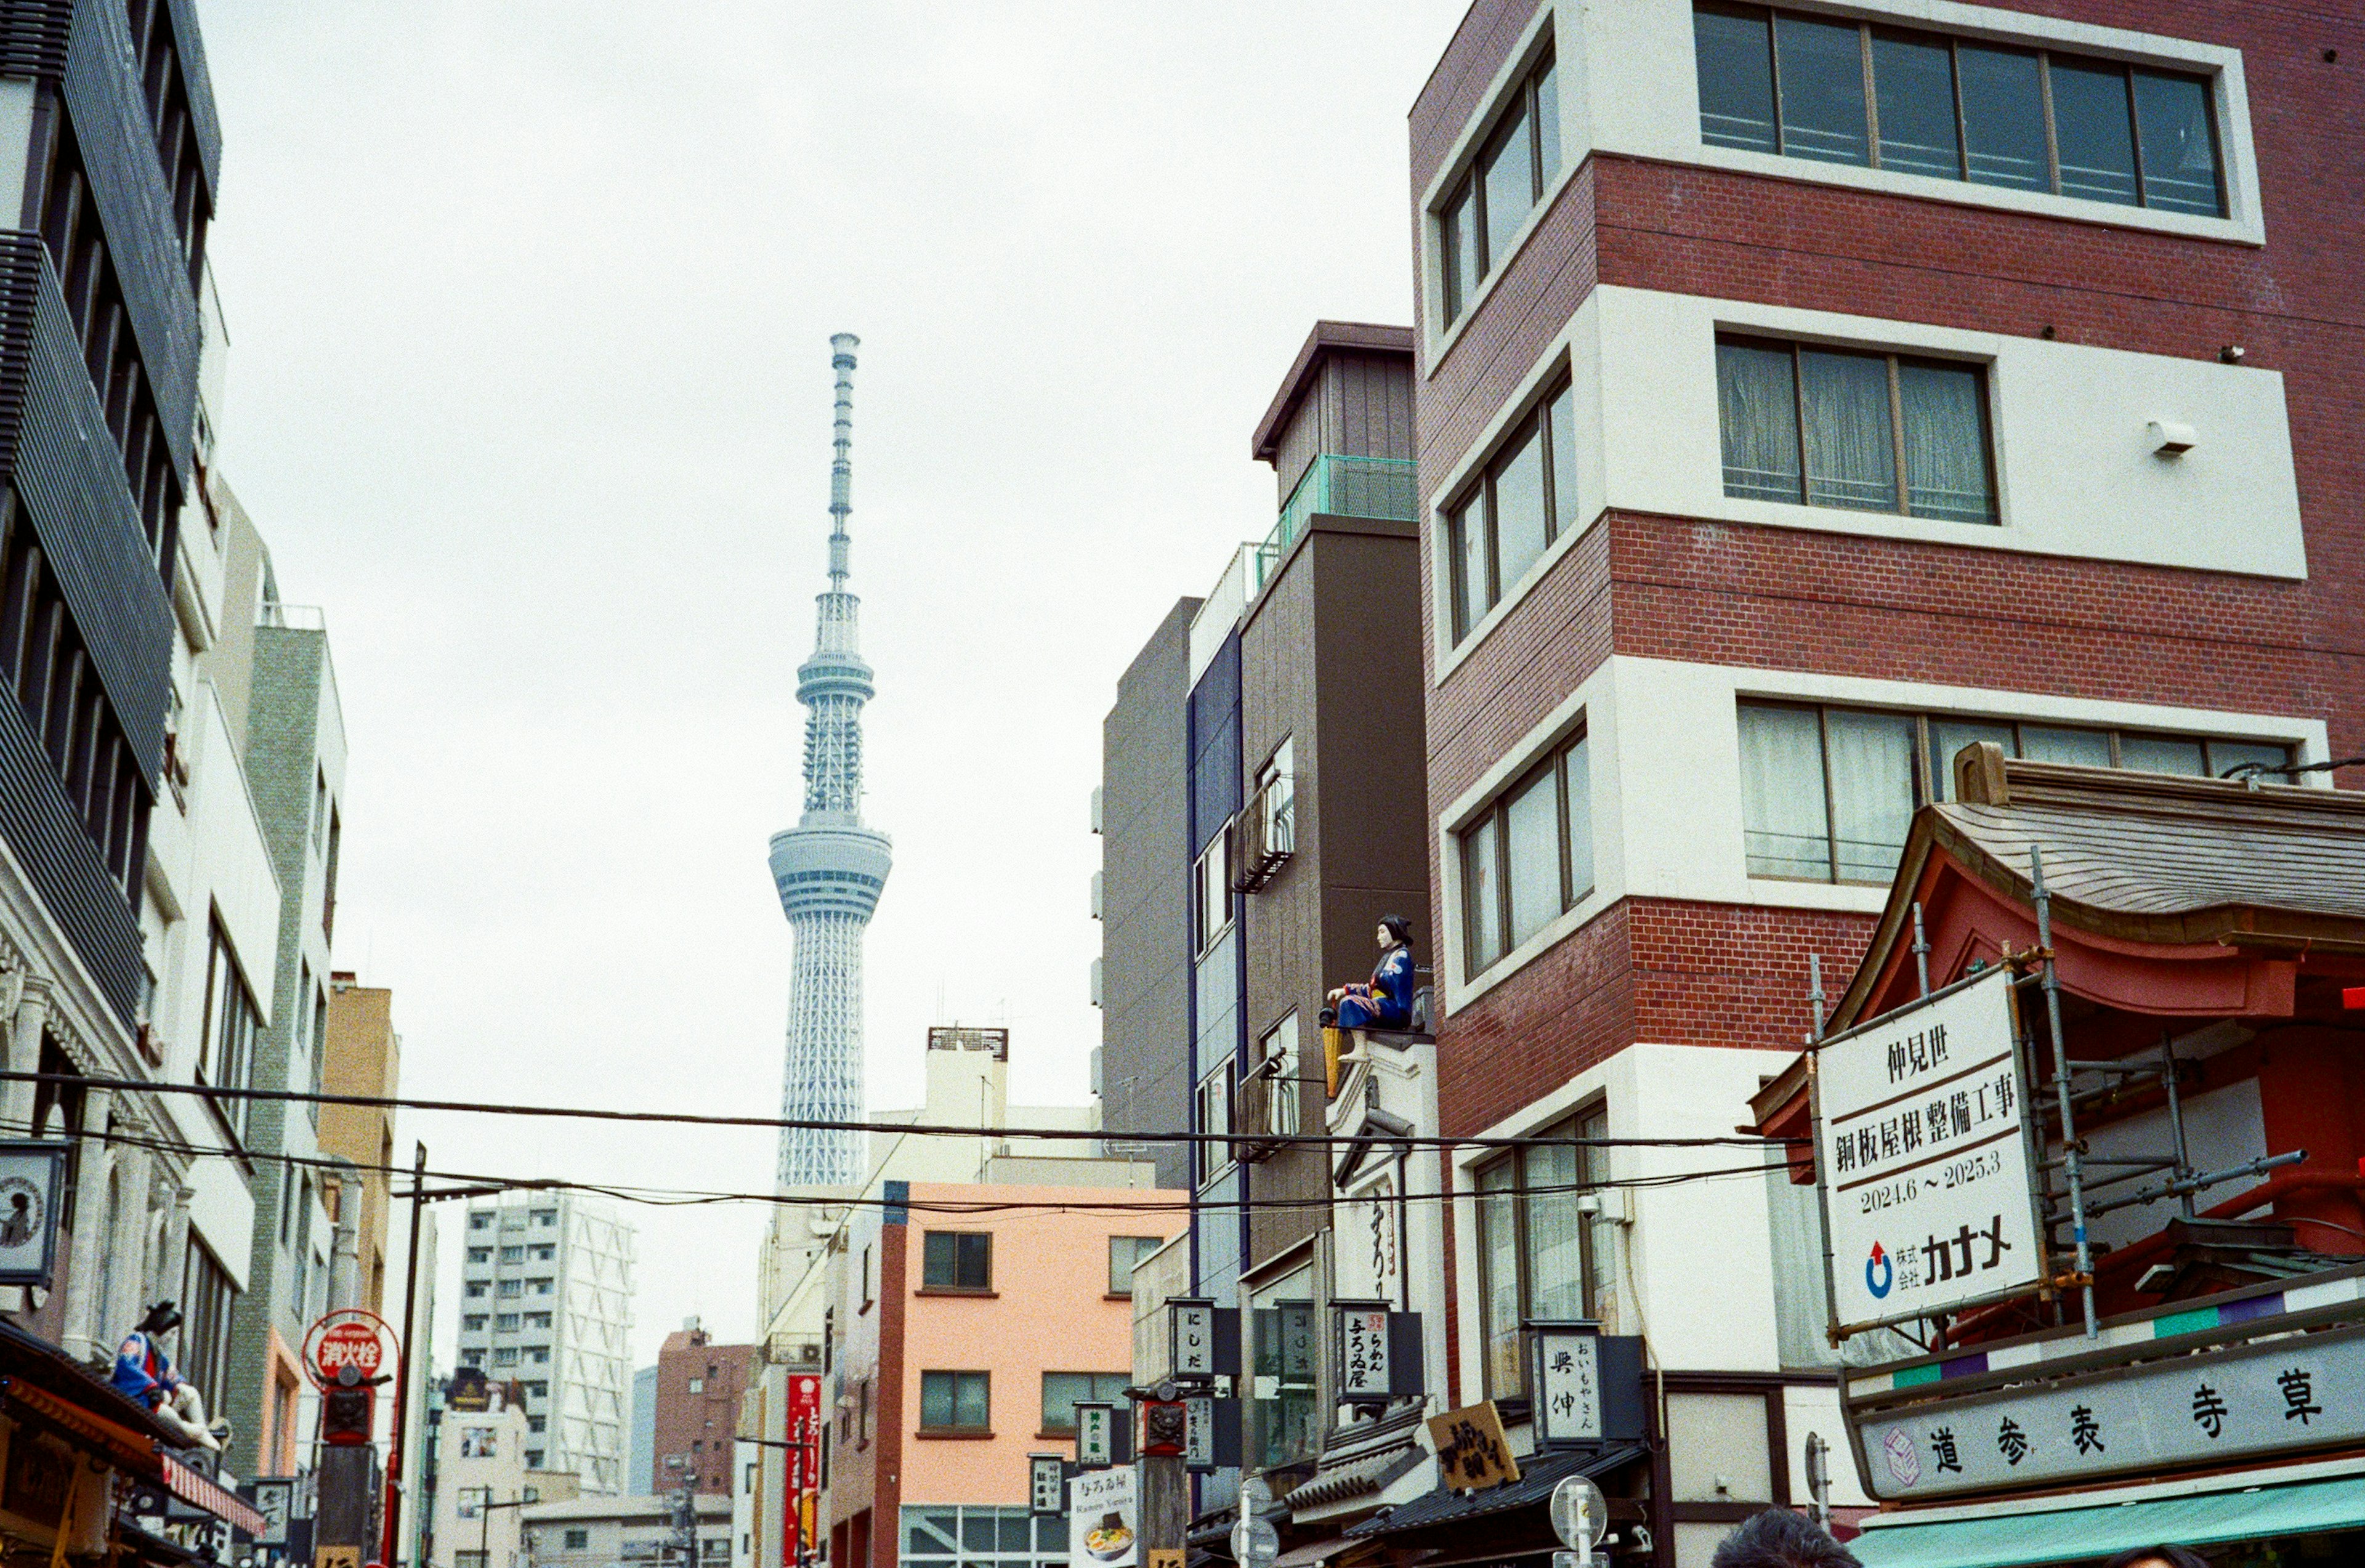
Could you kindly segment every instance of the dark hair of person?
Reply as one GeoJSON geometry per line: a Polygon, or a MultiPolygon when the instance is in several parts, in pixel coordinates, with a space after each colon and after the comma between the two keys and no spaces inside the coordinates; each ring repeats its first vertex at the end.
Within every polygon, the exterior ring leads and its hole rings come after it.
{"type": "Polygon", "coordinates": [[[2163,1543],[2158,1545],[2127,1550],[2108,1560],[2105,1568],[2149,1568],[2153,1563],[2163,1564],[2167,1568],[2210,1568],[2204,1559],[2183,1547],[2163,1543]]]}
{"type": "Polygon", "coordinates": [[[1409,942],[1409,923],[1401,915],[1391,913],[1381,916],[1377,924],[1387,929],[1394,943],[1402,945],[1409,942]]]}
{"type": "Polygon", "coordinates": [[[1823,1529],[1798,1512],[1774,1507],[1755,1515],[1741,1525],[1716,1548],[1709,1568],[1861,1568],[1857,1559],[1823,1529]]]}

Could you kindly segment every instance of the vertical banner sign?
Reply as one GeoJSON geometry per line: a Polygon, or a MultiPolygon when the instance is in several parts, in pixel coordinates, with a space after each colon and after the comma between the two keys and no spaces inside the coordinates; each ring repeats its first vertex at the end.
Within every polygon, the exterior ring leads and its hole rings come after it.
{"type": "Polygon", "coordinates": [[[1402,1275],[1399,1228],[1401,1211],[1394,1166],[1384,1166],[1334,1204],[1334,1294],[1343,1300],[1380,1300],[1402,1310],[1408,1305],[1402,1275]]]}
{"type": "Polygon", "coordinates": [[[1216,1467],[1215,1401],[1210,1396],[1185,1399],[1186,1425],[1183,1458],[1187,1469],[1212,1470],[1216,1467]]]}
{"type": "Polygon", "coordinates": [[[1597,1442],[1603,1439],[1602,1387],[1599,1336],[1593,1328],[1564,1325],[1536,1325],[1531,1331],[1531,1384],[1538,1392],[1536,1439],[1540,1445],[1597,1442]]]}
{"type": "Polygon", "coordinates": [[[1029,1459],[1030,1495],[1030,1512],[1037,1515],[1056,1516],[1063,1511],[1065,1500],[1065,1473],[1062,1457],[1056,1454],[1030,1454],[1029,1459]]]}
{"type": "Polygon", "coordinates": [[[1340,1402],[1385,1401],[1391,1394],[1389,1314],[1384,1305],[1356,1303],[1333,1305],[1334,1340],[1337,1361],[1336,1396],[1340,1402]]]}
{"type": "Polygon", "coordinates": [[[1170,1299],[1167,1305],[1171,1339],[1171,1373],[1177,1378],[1214,1376],[1215,1368],[1215,1306],[1211,1301],[1170,1299]]]}
{"type": "Polygon", "coordinates": [[[1135,1472],[1130,1466],[1081,1473],[1068,1482],[1071,1543],[1082,1548],[1084,1557],[1103,1568],[1133,1568],[1139,1559],[1137,1531],[1135,1472]]]}
{"type": "Polygon", "coordinates": [[[2045,1276],[2036,1216],[2037,1192],[2028,1162],[2027,1092],[2014,1047],[2008,971],[1998,966],[1824,1043],[1816,1053],[1817,1176],[1828,1244],[1833,1328],[1840,1336],[2024,1292],[2045,1276]]]}
{"type": "Polygon", "coordinates": [[[1313,1306],[1308,1303],[1282,1303],[1278,1307],[1281,1345],[1282,1380],[1286,1383],[1311,1383],[1316,1375],[1316,1335],[1313,1306]]]}
{"type": "Polygon", "coordinates": [[[786,1495],[790,1508],[781,1535],[784,1568],[813,1559],[818,1553],[817,1505],[819,1493],[818,1451],[821,1427],[819,1375],[807,1373],[788,1376],[787,1410],[790,1440],[798,1445],[788,1451],[786,1495]]]}
{"type": "Polygon", "coordinates": [[[1110,1404],[1080,1402],[1075,1406],[1077,1464],[1086,1467],[1105,1467],[1114,1463],[1114,1409],[1110,1404]]]}

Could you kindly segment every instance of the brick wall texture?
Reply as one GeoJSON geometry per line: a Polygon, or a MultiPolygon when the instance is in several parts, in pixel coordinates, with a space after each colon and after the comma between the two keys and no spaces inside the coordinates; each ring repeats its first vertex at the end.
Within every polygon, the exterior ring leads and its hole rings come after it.
{"type": "MultiPolygon", "coordinates": [[[[2310,577],[2295,582],[1616,512],[1604,517],[1428,700],[1429,800],[1451,801],[1610,654],[2255,711],[2324,720],[2336,757],[2365,750],[2365,269],[2341,189],[2365,159],[2354,75],[2365,49],[2353,18],[2197,1],[2076,0],[2013,8],[2236,48],[2243,53],[2268,241],[2264,247],[2165,235],[1608,154],[1595,154],[1567,184],[1464,329],[1417,384],[1423,494],[1459,461],[1593,286],[1606,284],[1842,312],[2208,360],[2228,343],[2284,377],[2310,577]]],[[[1805,1027],[1806,955],[1820,951],[1835,993],[1869,935],[1864,917],[1630,899],[1442,1023],[1440,1106],[1448,1134],[1477,1130],[1635,1040],[1791,1048],[1805,1027]]],[[[1468,13],[1410,115],[1411,189],[1417,204],[1536,6],[1535,0],[1481,0],[1468,13]]],[[[2336,781],[2365,788],[2365,768],[2349,768],[2336,781]]]]}

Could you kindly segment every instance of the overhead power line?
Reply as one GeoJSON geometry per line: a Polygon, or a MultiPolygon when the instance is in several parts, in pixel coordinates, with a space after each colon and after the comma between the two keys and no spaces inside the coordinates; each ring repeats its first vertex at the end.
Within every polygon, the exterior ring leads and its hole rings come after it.
{"type": "Polygon", "coordinates": [[[244,1088],[61,1073],[0,1070],[0,1080],[105,1090],[196,1095],[216,1100],[252,1101],[444,1113],[774,1130],[790,1129],[1051,1141],[1089,1140],[1113,1144],[1163,1143],[1332,1148],[1362,1141],[1391,1148],[1760,1148],[1800,1141],[1735,1135],[1692,1137],[1632,1137],[1552,1136],[1498,1137],[1398,1135],[1387,1133],[1264,1134],[1016,1127],[734,1115],[356,1095],[244,1088]]]}

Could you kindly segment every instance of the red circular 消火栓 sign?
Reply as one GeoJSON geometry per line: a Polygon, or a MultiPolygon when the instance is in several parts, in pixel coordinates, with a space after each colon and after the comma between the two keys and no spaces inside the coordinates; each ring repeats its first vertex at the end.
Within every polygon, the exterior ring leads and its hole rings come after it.
{"type": "Polygon", "coordinates": [[[306,1369],[316,1383],[324,1387],[340,1383],[340,1374],[350,1367],[359,1382],[375,1382],[386,1370],[392,1335],[382,1319],[364,1309],[348,1308],[330,1313],[315,1323],[307,1338],[306,1369]]]}

